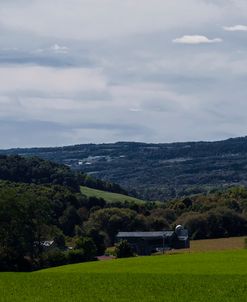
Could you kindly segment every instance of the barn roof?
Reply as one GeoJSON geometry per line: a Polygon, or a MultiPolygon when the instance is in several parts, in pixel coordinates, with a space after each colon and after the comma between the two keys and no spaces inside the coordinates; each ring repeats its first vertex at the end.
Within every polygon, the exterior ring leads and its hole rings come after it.
{"type": "Polygon", "coordinates": [[[117,238],[125,238],[129,237],[140,238],[164,237],[171,237],[174,233],[174,231],[159,231],[157,232],[120,232],[117,234],[117,238]]]}

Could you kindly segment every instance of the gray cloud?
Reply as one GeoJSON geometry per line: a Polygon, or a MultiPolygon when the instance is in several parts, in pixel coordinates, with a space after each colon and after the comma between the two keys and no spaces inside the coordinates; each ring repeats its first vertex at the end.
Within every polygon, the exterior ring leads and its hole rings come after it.
{"type": "Polygon", "coordinates": [[[1,147],[62,145],[87,142],[109,142],[128,140],[159,142],[207,139],[211,140],[246,134],[247,123],[246,114],[247,43],[243,24],[247,16],[247,3],[241,0],[227,1],[192,0],[184,1],[143,0],[141,4],[136,0],[91,0],[54,1],[42,0],[1,1],[0,46],[0,129],[1,147]]]}
{"type": "Polygon", "coordinates": [[[56,44],[51,46],[51,48],[43,49],[28,49],[24,50],[16,48],[17,49],[7,48],[0,48],[0,65],[28,65],[26,64],[32,65],[36,65],[60,68],[80,67],[84,66],[85,67],[89,66],[92,67],[95,65],[94,61],[91,59],[89,54],[84,54],[84,56],[79,56],[76,54],[70,54],[67,48],[60,47],[56,44]]]}
{"type": "Polygon", "coordinates": [[[128,124],[102,124],[98,123],[84,124],[82,123],[78,124],[64,125],[60,123],[45,122],[34,120],[27,121],[9,120],[0,120],[0,137],[1,141],[5,139],[5,143],[2,144],[2,148],[25,147],[59,146],[63,146],[70,143],[76,144],[80,138],[84,143],[111,142],[116,142],[122,135],[127,133],[130,140],[135,140],[141,137],[145,139],[148,133],[150,136],[153,132],[147,127],[141,127],[135,124],[130,125],[128,124]],[[8,133],[9,138],[6,142],[6,133],[8,133]]]}

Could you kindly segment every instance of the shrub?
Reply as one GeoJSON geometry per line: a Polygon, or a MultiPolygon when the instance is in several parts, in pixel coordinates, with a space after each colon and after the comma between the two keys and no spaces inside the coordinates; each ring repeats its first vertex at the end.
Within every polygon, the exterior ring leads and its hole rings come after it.
{"type": "Polygon", "coordinates": [[[96,246],[94,242],[91,238],[87,237],[85,237],[77,240],[75,248],[79,250],[83,250],[85,260],[93,260],[95,258],[96,254],[96,250],[97,250],[96,246]]]}
{"type": "Polygon", "coordinates": [[[133,257],[134,255],[134,254],[133,250],[131,246],[128,242],[129,241],[123,240],[119,242],[116,246],[116,254],[117,258],[124,258],[133,257]]]}
{"type": "Polygon", "coordinates": [[[68,263],[68,260],[67,253],[63,251],[56,248],[46,252],[43,256],[42,259],[44,268],[45,267],[50,267],[64,265],[68,263]]]}
{"type": "Polygon", "coordinates": [[[74,249],[76,250],[72,250],[68,252],[68,260],[70,264],[76,263],[85,262],[86,259],[85,258],[84,251],[81,249],[74,249]]]}
{"type": "Polygon", "coordinates": [[[105,252],[105,255],[108,256],[116,256],[116,247],[115,246],[113,247],[108,247],[105,252]]]}
{"type": "Polygon", "coordinates": [[[60,249],[62,250],[66,250],[65,236],[64,236],[62,232],[61,232],[55,236],[54,241],[55,245],[60,249]]]}
{"type": "Polygon", "coordinates": [[[247,249],[247,238],[245,238],[244,241],[244,248],[247,249]]]}

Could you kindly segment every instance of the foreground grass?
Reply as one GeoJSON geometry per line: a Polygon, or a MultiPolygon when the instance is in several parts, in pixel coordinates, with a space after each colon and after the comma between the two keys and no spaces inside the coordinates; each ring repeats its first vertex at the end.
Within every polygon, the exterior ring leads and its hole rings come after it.
{"type": "Polygon", "coordinates": [[[81,187],[81,192],[88,197],[93,197],[102,198],[106,201],[110,203],[113,202],[127,202],[131,203],[133,202],[141,204],[145,203],[145,201],[132,197],[125,195],[114,193],[98,190],[82,186],[81,187]]]}
{"type": "Polygon", "coordinates": [[[32,275],[30,274],[6,275],[1,278],[1,295],[0,302],[17,301],[31,301],[35,302],[42,301],[63,301],[127,301],[179,301],[177,302],[190,301],[246,301],[247,295],[247,277],[236,275],[220,275],[212,276],[202,275],[198,276],[194,275],[175,275],[171,276],[167,275],[151,274],[121,274],[117,276],[112,274],[77,274],[69,273],[65,274],[53,273],[32,275]]]}
{"type": "Polygon", "coordinates": [[[32,273],[4,273],[0,274],[0,301],[68,301],[175,301],[247,301],[247,251],[241,251],[198,253],[145,257],[79,264],[50,269],[32,273]]]}

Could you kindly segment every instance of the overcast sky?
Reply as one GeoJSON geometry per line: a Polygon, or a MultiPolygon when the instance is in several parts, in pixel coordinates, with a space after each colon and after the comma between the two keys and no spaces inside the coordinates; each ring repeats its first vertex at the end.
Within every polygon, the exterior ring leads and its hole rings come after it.
{"type": "Polygon", "coordinates": [[[202,140],[215,140],[247,135],[247,0],[67,0],[0,0],[0,148],[18,147],[67,145],[71,144],[125,141],[163,142],[202,140]]]}

